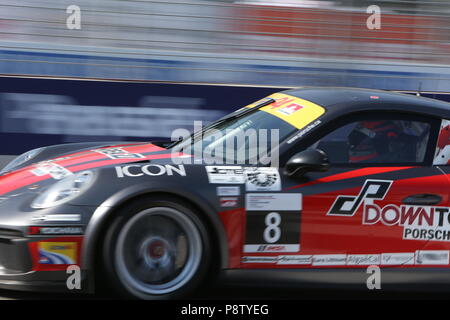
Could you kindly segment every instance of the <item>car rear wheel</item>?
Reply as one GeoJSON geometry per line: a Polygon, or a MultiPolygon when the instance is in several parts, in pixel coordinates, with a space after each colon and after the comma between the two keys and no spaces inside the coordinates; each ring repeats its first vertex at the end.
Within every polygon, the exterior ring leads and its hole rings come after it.
{"type": "Polygon", "coordinates": [[[123,208],[109,229],[105,238],[103,254],[104,263],[109,279],[117,290],[126,296],[142,299],[169,299],[182,297],[198,286],[205,276],[209,262],[209,238],[203,222],[190,207],[173,201],[163,200],[150,201],[142,200],[123,208]]]}

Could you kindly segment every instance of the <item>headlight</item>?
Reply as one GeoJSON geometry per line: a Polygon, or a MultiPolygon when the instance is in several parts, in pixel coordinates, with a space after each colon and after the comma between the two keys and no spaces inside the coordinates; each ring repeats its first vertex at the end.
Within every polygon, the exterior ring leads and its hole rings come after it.
{"type": "Polygon", "coordinates": [[[92,185],[94,175],[93,175],[92,171],[84,171],[69,176],[57,182],[44,192],[37,197],[32,203],[31,206],[33,208],[46,208],[58,205],[69,201],[75,198],[81,194],[86,190],[92,185]]]}
{"type": "Polygon", "coordinates": [[[9,171],[14,168],[19,166],[29,160],[33,158],[42,151],[45,147],[41,147],[43,148],[39,148],[31,150],[20,155],[6,165],[1,171],[1,173],[9,171]]]}

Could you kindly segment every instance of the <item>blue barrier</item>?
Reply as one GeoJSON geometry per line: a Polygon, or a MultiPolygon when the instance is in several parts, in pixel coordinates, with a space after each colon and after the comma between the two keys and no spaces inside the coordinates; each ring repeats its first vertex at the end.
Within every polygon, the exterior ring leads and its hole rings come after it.
{"type": "MultiPolygon", "coordinates": [[[[35,78],[0,77],[0,135],[2,143],[2,154],[7,155],[19,154],[29,149],[52,144],[85,141],[142,141],[169,136],[174,129],[179,128],[191,129],[195,119],[205,124],[243,106],[284,88],[231,86],[142,82],[95,81],[35,78]]],[[[430,93],[422,95],[443,100],[450,101],[450,95],[441,93],[430,93]]]]}

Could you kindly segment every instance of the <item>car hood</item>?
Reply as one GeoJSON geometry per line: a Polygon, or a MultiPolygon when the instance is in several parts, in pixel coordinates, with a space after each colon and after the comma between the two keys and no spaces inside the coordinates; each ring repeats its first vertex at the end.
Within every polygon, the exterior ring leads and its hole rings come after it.
{"type": "MultiPolygon", "coordinates": [[[[170,150],[152,143],[125,143],[113,145],[109,144],[105,145],[92,145],[78,144],[77,148],[67,151],[70,145],[50,146],[51,151],[47,157],[38,156],[29,163],[17,169],[3,173],[0,177],[0,196],[21,188],[47,182],[54,182],[74,173],[82,171],[114,166],[118,164],[148,161],[156,161],[160,159],[163,161],[169,161],[175,156],[184,156],[180,154],[172,154],[170,150]],[[58,152],[58,147],[63,147],[64,152],[58,152]]],[[[45,148],[42,153],[46,152],[45,148]]]]}

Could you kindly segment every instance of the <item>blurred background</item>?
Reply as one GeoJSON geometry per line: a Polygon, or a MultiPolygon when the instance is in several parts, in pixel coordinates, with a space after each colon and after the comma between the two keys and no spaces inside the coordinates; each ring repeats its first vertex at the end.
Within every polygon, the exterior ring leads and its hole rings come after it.
{"type": "Polygon", "coordinates": [[[302,86],[347,86],[418,92],[448,101],[446,93],[450,91],[450,0],[431,1],[299,0],[244,0],[238,1],[186,0],[153,1],[139,0],[0,0],[0,117],[0,135],[3,154],[17,154],[31,148],[49,144],[91,140],[144,140],[154,137],[169,136],[174,128],[191,128],[194,119],[206,123],[226,113],[280,89],[302,86]],[[371,14],[366,11],[371,4],[381,8],[381,29],[370,30],[366,24],[371,14]],[[66,24],[71,14],[66,11],[71,4],[80,7],[80,29],[69,29],[66,24]]]}

